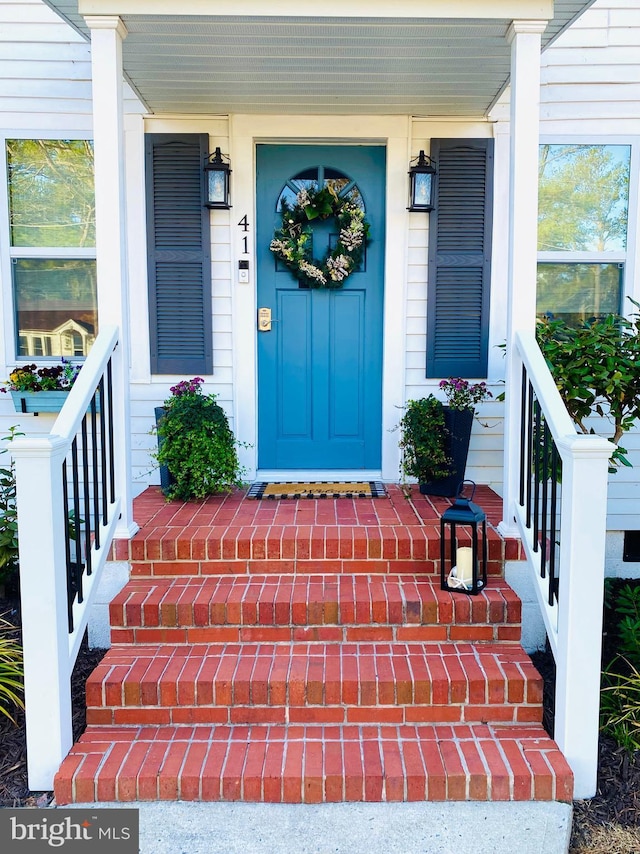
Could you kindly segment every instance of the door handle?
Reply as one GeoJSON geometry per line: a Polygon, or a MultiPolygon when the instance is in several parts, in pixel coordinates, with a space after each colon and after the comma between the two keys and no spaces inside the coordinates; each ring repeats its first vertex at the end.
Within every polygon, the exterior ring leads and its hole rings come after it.
{"type": "Polygon", "coordinates": [[[272,323],[278,322],[272,318],[272,312],[270,308],[264,307],[258,308],[258,331],[262,332],[271,331],[272,323]]]}

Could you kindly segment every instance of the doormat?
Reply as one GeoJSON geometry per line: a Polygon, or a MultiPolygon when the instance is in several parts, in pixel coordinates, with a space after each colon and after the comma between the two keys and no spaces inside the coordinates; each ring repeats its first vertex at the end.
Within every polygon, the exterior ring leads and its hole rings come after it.
{"type": "Polygon", "coordinates": [[[250,488],[246,497],[250,499],[298,499],[353,498],[384,498],[387,494],[383,482],[371,482],[294,482],[280,483],[256,482],[250,488]]]}

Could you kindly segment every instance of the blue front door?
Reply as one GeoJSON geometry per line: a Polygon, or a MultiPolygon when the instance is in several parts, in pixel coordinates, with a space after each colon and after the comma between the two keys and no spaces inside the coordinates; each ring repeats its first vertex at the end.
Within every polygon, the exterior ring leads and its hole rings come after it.
{"type": "MultiPolygon", "coordinates": [[[[384,243],[385,149],[380,146],[258,145],[257,150],[257,217],[258,307],[272,309],[272,330],[258,333],[258,464],[261,469],[350,469],[376,470],[381,468],[382,343],[384,243]],[[279,204],[283,198],[294,205],[297,192],[303,188],[328,186],[364,206],[371,237],[361,269],[351,274],[340,289],[309,289],[302,287],[284,266],[279,266],[269,248],[275,230],[280,224],[279,204]]],[[[335,236],[335,221],[330,219],[313,226],[313,257],[322,259],[335,236]]]]}

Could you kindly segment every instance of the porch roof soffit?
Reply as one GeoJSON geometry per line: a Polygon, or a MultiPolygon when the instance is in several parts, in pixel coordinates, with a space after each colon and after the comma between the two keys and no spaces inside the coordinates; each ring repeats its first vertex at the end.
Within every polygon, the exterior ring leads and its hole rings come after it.
{"type": "Polygon", "coordinates": [[[122,46],[125,75],[151,113],[192,114],[263,113],[280,114],[406,114],[454,118],[486,115],[509,81],[510,48],[506,35],[512,20],[548,21],[542,40],[545,48],[595,0],[505,0],[400,0],[393,4],[364,0],[324,0],[313,5],[294,0],[174,0],[44,0],[87,39],[90,31],[83,16],[119,16],[129,32],[122,46]]]}

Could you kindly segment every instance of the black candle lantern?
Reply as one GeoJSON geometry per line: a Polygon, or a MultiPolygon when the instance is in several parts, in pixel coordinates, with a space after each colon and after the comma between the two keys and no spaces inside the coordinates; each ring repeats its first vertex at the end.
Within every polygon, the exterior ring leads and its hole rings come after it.
{"type": "Polygon", "coordinates": [[[465,481],[460,484],[454,504],[445,510],[441,518],[441,586],[443,590],[460,591],[475,595],[487,586],[487,553],[486,514],[478,505],[471,502],[475,492],[475,482],[465,481]],[[462,526],[469,535],[471,546],[458,546],[456,533],[462,526]],[[463,494],[465,484],[471,484],[472,490],[469,499],[463,494]]]}
{"type": "Polygon", "coordinates": [[[216,147],[215,152],[209,156],[204,166],[206,193],[206,199],[205,206],[210,209],[230,209],[230,166],[228,158],[221,154],[220,148],[216,147]]]}
{"type": "Polygon", "coordinates": [[[419,211],[428,212],[434,209],[433,195],[434,191],[434,180],[436,169],[433,160],[421,150],[418,157],[411,160],[409,174],[410,178],[409,201],[408,211],[419,211]]]}

